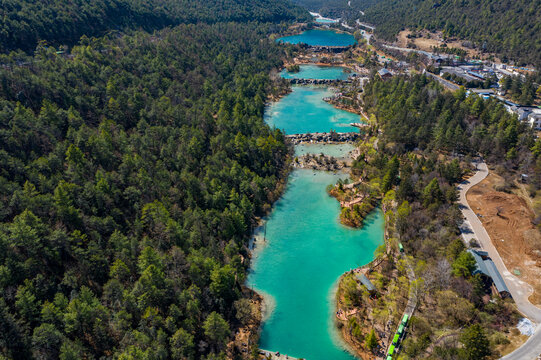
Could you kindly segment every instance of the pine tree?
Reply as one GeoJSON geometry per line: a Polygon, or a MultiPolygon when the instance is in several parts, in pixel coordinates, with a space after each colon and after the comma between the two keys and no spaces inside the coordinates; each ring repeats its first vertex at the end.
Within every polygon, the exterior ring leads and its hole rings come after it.
{"type": "Polygon", "coordinates": [[[479,324],[474,324],[466,329],[461,335],[460,340],[464,346],[461,350],[461,358],[469,360],[482,360],[487,358],[491,354],[489,346],[489,342],[483,330],[479,324]]]}
{"type": "Polygon", "coordinates": [[[365,340],[365,346],[368,350],[372,351],[376,348],[378,344],[378,340],[374,330],[373,328],[370,333],[367,336],[365,340]]]}

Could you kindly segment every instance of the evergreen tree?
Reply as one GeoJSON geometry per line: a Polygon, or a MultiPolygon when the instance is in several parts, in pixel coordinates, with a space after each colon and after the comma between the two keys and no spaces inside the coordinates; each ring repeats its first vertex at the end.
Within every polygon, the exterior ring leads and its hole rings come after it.
{"type": "Polygon", "coordinates": [[[490,356],[491,352],[489,342],[482,328],[479,324],[474,324],[464,330],[460,337],[460,342],[464,345],[460,352],[460,358],[467,360],[481,360],[485,359],[490,356]]]}
{"type": "Polygon", "coordinates": [[[371,329],[370,333],[366,336],[365,342],[365,346],[368,350],[373,351],[375,350],[378,344],[378,340],[376,335],[374,329],[371,329]]]}

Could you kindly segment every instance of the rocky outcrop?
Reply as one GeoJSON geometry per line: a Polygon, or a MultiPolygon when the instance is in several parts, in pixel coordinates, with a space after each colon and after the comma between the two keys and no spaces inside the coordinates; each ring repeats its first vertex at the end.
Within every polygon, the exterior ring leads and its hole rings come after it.
{"type": "Polygon", "coordinates": [[[341,161],[334,157],[322,154],[318,155],[314,154],[307,154],[296,158],[293,162],[293,167],[297,168],[318,170],[331,171],[338,171],[348,167],[346,161],[341,161]]]}

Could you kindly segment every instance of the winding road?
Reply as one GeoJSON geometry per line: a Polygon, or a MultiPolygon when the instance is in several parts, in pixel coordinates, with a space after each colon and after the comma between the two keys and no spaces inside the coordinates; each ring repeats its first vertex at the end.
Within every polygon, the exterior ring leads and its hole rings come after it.
{"type": "Polygon", "coordinates": [[[458,186],[459,194],[459,205],[465,220],[461,228],[463,238],[468,246],[470,239],[477,239],[483,250],[487,251],[503,278],[519,311],[526,317],[538,325],[534,334],[519,348],[513,352],[501,358],[503,360],[535,360],[541,353],[541,317],[541,309],[531,304],[528,299],[533,291],[530,285],[522,281],[509,272],[492,242],[486,230],[475,213],[470,207],[466,198],[466,194],[471,188],[479,183],[488,176],[489,172],[488,168],[485,162],[475,162],[477,172],[467,180],[463,182],[458,186]]]}

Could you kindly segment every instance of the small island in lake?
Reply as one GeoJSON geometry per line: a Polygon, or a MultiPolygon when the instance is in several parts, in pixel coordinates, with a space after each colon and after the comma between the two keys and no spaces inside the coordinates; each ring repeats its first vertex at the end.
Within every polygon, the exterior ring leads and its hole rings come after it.
{"type": "Polygon", "coordinates": [[[298,64],[295,64],[291,65],[286,67],[286,68],[289,73],[299,73],[300,71],[300,66],[298,64]]]}

